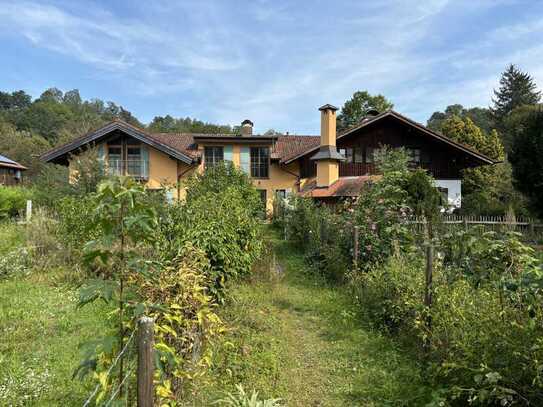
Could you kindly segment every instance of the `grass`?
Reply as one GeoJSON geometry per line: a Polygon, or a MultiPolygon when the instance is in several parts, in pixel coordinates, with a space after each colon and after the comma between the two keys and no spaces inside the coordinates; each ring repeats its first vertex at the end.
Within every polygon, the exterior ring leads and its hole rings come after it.
{"type": "MultiPolygon", "coordinates": [[[[92,389],[93,384],[90,378],[82,382],[76,379],[72,380],[72,373],[78,365],[81,358],[78,347],[81,342],[100,335],[104,327],[107,310],[102,304],[95,304],[76,310],[77,290],[70,278],[71,270],[58,268],[39,273],[35,272],[0,280],[0,405],[24,406],[81,405],[92,389]]],[[[11,224],[2,229],[1,235],[7,239],[3,241],[0,253],[12,250],[23,242],[21,227],[11,224]]]]}
{"type": "Polygon", "coordinates": [[[424,398],[431,392],[424,387],[420,368],[395,342],[373,330],[360,319],[351,299],[344,288],[330,286],[314,275],[297,250],[288,244],[277,239],[274,235],[271,242],[275,249],[279,272],[261,273],[255,278],[233,288],[231,301],[221,311],[223,319],[232,327],[226,344],[216,350],[216,363],[211,377],[207,383],[199,383],[195,396],[197,401],[189,402],[188,405],[205,405],[224,394],[224,390],[233,391],[236,384],[241,383],[246,390],[256,389],[265,398],[281,397],[286,406],[393,406],[424,405],[424,398]]]}
{"type": "MultiPolygon", "coordinates": [[[[419,365],[390,339],[371,329],[360,319],[349,295],[342,287],[331,286],[314,274],[304,261],[300,252],[271,233],[270,241],[276,261],[270,271],[269,261],[263,261],[250,281],[235,284],[231,289],[231,298],[219,311],[230,328],[225,339],[215,345],[214,367],[207,377],[195,381],[194,391],[186,405],[205,406],[224,396],[226,391],[235,392],[235,384],[242,384],[249,393],[255,388],[264,398],[281,398],[287,406],[396,406],[421,405],[425,394],[430,392],[423,386],[419,365]]],[[[0,281],[0,405],[26,406],[81,405],[96,383],[89,378],[84,381],[72,380],[72,375],[81,358],[78,348],[82,342],[100,336],[105,327],[108,308],[99,302],[76,310],[77,288],[70,276],[75,273],[62,267],[18,274],[0,281]]],[[[0,256],[25,243],[21,225],[8,225],[1,231],[0,256]]]]}

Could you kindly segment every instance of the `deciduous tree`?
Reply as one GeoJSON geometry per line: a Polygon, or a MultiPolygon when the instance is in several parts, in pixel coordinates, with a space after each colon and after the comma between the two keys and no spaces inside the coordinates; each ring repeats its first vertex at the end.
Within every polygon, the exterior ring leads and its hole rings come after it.
{"type": "Polygon", "coordinates": [[[353,94],[352,98],[345,102],[338,117],[338,130],[343,130],[359,123],[366,115],[369,109],[374,109],[380,112],[391,109],[395,106],[384,96],[380,94],[374,96],[365,91],[358,91],[353,94]]]}

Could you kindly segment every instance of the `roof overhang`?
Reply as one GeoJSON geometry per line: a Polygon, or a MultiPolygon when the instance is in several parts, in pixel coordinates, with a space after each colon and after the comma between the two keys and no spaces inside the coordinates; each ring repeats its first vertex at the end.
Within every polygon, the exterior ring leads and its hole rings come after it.
{"type": "Polygon", "coordinates": [[[64,145],[51,150],[43,154],[40,159],[46,162],[52,162],[61,158],[81,148],[89,145],[107,137],[112,132],[118,130],[174,158],[187,164],[192,164],[194,159],[169,146],[159,142],[150,135],[145,132],[126,123],[119,121],[115,121],[106,125],[99,129],[89,133],[84,136],[64,145]]]}
{"type": "Polygon", "coordinates": [[[347,159],[343,155],[338,152],[336,146],[324,145],[326,146],[320,146],[319,151],[309,159],[316,161],[325,160],[344,161],[347,159]]]}
{"type": "MultiPolygon", "coordinates": [[[[367,118],[357,125],[346,130],[337,136],[336,140],[339,140],[363,128],[388,117],[392,117],[406,124],[416,128],[423,133],[437,140],[449,145],[462,151],[481,162],[485,164],[495,164],[499,162],[492,159],[482,154],[439,133],[435,132],[420,124],[392,110],[389,110],[372,117],[367,118]]],[[[299,154],[285,161],[286,165],[306,155],[317,151],[320,147],[315,147],[299,154]]]]}
{"type": "Polygon", "coordinates": [[[13,164],[14,163],[9,163],[1,161],[0,162],[0,168],[11,168],[21,170],[27,170],[28,168],[17,163],[13,164]]]}

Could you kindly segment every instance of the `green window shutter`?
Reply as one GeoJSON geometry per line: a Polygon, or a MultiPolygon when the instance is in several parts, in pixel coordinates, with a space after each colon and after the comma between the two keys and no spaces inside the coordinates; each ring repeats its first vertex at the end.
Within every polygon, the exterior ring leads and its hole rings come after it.
{"type": "Polygon", "coordinates": [[[250,148],[248,147],[241,147],[240,152],[240,166],[243,171],[250,175],[250,148]]]}
{"type": "Polygon", "coordinates": [[[102,143],[97,146],[98,159],[101,161],[104,161],[105,157],[105,153],[104,144],[102,143]]]}
{"type": "Polygon", "coordinates": [[[223,149],[223,160],[226,161],[232,162],[233,160],[233,146],[224,146],[223,149]]]}
{"type": "Polygon", "coordinates": [[[149,176],[149,150],[147,146],[143,145],[141,145],[141,149],[142,167],[141,171],[144,178],[148,178],[149,176]]]}

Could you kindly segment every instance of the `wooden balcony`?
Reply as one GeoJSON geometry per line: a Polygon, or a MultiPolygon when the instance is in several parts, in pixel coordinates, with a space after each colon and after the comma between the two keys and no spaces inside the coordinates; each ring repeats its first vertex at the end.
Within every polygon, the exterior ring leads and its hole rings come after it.
{"type": "Polygon", "coordinates": [[[145,160],[108,160],[107,163],[106,173],[111,176],[129,176],[141,180],[147,180],[149,177],[149,161],[145,160]]]}
{"type": "MultiPolygon", "coordinates": [[[[429,171],[432,176],[437,179],[456,179],[460,178],[460,173],[458,169],[451,164],[447,163],[443,163],[442,165],[433,165],[428,163],[416,164],[412,163],[411,167],[414,168],[420,167],[429,171]]],[[[369,175],[377,174],[377,170],[375,164],[371,163],[355,163],[339,162],[339,176],[342,177],[369,175]]]]}

